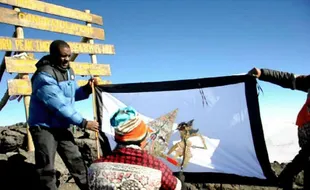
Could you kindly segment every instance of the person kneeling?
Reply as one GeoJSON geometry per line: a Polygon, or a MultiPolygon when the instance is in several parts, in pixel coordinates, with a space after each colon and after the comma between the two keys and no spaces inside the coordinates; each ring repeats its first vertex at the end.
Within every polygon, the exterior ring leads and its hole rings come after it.
{"type": "Polygon", "coordinates": [[[139,114],[132,107],[125,107],[127,108],[120,109],[111,117],[110,121],[111,125],[115,130],[115,140],[117,144],[116,148],[112,152],[112,153],[95,161],[89,168],[89,185],[91,190],[108,189],[172,189],[184,189],[184,176],[180,177],[183,180],[180,180],[174,176],[171,170],[160,160],[141,148],[145,144],[147,135],[150,129],[139,116],[139,114]]]}

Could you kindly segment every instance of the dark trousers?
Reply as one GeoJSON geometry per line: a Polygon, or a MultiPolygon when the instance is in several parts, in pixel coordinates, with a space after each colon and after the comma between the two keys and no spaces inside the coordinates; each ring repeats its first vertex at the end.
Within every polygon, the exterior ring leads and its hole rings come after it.
{"type": "Polygon", "coordinates": [[[67,129],[53,129],[42,127],[31,127],[30,129],[32,137],[34,142],[35,150],[35,158],[36,168],[40,178],[40,190],[57,190],[56,181],[56,171],[54,167],[56,152],[57,151],[60,156],[74,179],[76,183],[81,190],[88,190],[87,169],[81,154],[74,140],[73,134],[67,129]]]}
{"type": "Polygon", "coordinates": [[[298,132],[299,144],[301,148],[299,152],[290,163],[288,163],[279,176],[279,179],[280,185],[283,189],[284,190],[292,190],[293,188],[293,181],[295,176],[303,170],[304,172],[304,190],[310,190],[310,126],[309,124],[302,127],[304,128],[299,128],[298,132]]]}

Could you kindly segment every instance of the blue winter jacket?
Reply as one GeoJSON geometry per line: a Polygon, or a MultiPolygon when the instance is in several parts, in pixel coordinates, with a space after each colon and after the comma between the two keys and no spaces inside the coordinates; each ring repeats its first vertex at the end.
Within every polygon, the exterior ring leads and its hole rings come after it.
{"type": "Polygon", "coordinates": [[[88,84],[82,87],[78,87],[75,80],[75,76],[72,69],[64,69],[54,66],[49,55],[44,57],[36,64],[37,70],[31,79],[32,85],[32,91],[29,110],[29,116],[28,123],[30,127],[36,127],[38,126],[54,128],[68,128],[72,124],[84,128],[87,122],[76,110],[74,106],[75,101],[83,100],[88,98],[91,92],[91,88],[88,84]]]}

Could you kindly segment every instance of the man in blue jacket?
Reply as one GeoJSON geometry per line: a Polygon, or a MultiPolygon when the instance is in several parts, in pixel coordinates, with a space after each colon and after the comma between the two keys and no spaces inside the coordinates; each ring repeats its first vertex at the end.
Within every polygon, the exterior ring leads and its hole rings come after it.
{"type": "Polygon", "coordinates": [[[71,54],[70,46],[65,42],[61,40],[54,40],[50,46],[50,54],[45,56],[36,64],[37,70],[34,74],[31,80],[32,84],[32,91],[29,110],[29,117],[28,122],[35,146],[35,156],[36,166],[40,179],[40,190],[56,190],[56,172],[54,168],[55,155],[57,151],[77,184],[81,190],[88,190],[87,175],[87,170],[84,161],[74,140],[73,134],[68,130],[71,125],[76,125],[83,129],[98,131],[99,125],[97,121],[88,121],[79,114],[74,107],[74,102],[77,101],[87,99],[92,92],[91,87],[92,83],[97,83],[93,78],[84,86],[78,88],[73,71],[70,67],[69,61],[71,54]]]}

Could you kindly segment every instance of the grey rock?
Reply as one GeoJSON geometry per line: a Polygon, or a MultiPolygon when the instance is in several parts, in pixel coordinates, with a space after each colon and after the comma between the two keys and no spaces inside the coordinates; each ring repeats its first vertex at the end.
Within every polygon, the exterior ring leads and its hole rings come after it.
{"type": "Polygon", "coordinates": [[[27,131],[26,126],[22,125],[18,126],[9,126],[8,129],[12,130],[10,131],[15,131],[24,135],[27,135],[27,131]]]}
{"type": "Polygon", "coordinates": [[[59,190],[80,190],[76,184],[74,183],[66,183],[62,184],[59,188],[59,190]]]}
{"type": "MultiPolygon", "coordinates": [[[[27,132],[24,123],[20,123],[13,126],[0,127],[0,178],[1,190],[26,189],[34,189],[33,184],[38,184],[34,165],[35,161],[34,152],[28,152],[25,145],[27,144],[27,132]],[[4,185],[8,185],[8,189],[3,189],[4,185]]],[[[76,131],[74,135],[77,144],[88,166],[97,158],[97,152],[95,138],[95,134],[91,132],[85,135],[80,131],[76,131]]],[[[187,184],[187,189],[196,190],[196,189],[217,190],[271,190],[276,190],[276,187],[265,187],[255,186],[220,184],[187,184]]],[[[78,188],[75,184],[73,179],[71,178],[67,168],[58,154],[56,154],[55,167],[59,174],[58,179],[60,185],[59,190],[78,190],[78,188]]],[[[273,162],[271,165],[276,175],[280,174],[286,164],[284,163],[273,162]]],[[[296,178],[294,186],[294,189],[302,189],[303,181],[303,173],[300,173],[296,178]]],[[[102,152],[100,152],[101,156],[102,152]]]]}
{"type": "MultiPolygon", "coordinates": [[[[10,127],[6,127],[0,131],[0,153],[12,152],[17,151],[18,148],[25,148],[26,136],[26,134],[15,129],[16,130],[11,130],[10,127]]],[[[20,129],[21,131],[23,130],[21,129],[20,129]]]]}
{"type": "Polygon", "coordinates": [[[6,154],[0,154],[0,161],[7,161],[7,157],[8,158],[6,154]]]}

